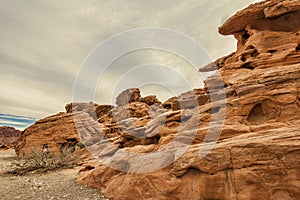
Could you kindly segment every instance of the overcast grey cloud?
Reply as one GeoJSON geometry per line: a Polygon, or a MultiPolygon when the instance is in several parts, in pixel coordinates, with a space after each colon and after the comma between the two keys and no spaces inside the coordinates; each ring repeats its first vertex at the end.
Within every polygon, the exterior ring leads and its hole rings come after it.
{"type": "MultiPolygon", "coordinates": [[[[82,63],[92,49],[98,44],[115,34],[129,29],[145,27],[159,27],[173,29],[183,33],[197,41],[205,49],[212,60],[229,53],[235,50],[235,42],[233,37],[223,37],[218,34],[217,29],[226,19],[237,11],[249,4],[255,2],[254,0],[192,0],[182,1],[178,0],[162,1],[134,0],[117,0],[113,1],[101,0],[90,0],[86,1],[72,0],[60,1],[56,0],[48,1],[30,0],[26,1],[20,0],[0,0],[0,67],[1,71],[0,78],[0,112],[10,114],[40,118],[63,110],[65,104],[72,100],[73,83],[82,63]]],[[[122,65],[134,66],[150,62],[171,65],[179,70],[184,71],[184,62],[175,56],[167,53],[149,52],[143,52],[129,58],[122,58],[114,63],[114,67],[108,72],[100,84],[101,88],[97,92],[95,101],[101,103],[110,103],[112,86],[122,75],[122,65]]],[[[144,93],[156,93],[157,87],[145,87],[144,93]]],[[[159,76],[161,71],[156,73],[152,71],[149,76],[159,76]]],[[[188,71],[182,73],[192,73],[188,71]]]]}

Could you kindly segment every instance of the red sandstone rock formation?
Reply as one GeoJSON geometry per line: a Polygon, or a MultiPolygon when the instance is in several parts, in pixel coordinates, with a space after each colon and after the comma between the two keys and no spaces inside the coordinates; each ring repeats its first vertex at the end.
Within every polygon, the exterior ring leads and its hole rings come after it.
{"type": "Polygon", "coordinates": [[[98,142],[101,138],[102,132],[97,132],[97,130],[89,129],[88,126],[100,126],[104,130],[101,124],[97,123],[95,120],[102,117],[107,114],[112,110],[113,106],[109,105],[100,105],[93,103],[70,103],[65,106],[66,113],[61,112],[57,114],[40,120],[26,129],[20,136],[20,138],[16,147],[16,153],[21,156],[27,155],[34,151],[47,151],[53,153],[59,153],[67,148],[73,150],[84,147],[84,145],[88,146],[98,142]],[[82,134],[78,134],[77,129],[80,130],[82,129],[87,130],[82,134]]]}
{"type": "Polygon", "coordinates": [[[229,56],[222,58],[200,70],[209,72],[215,64],[218,68],[222,81],[214,74],[206,80],[204,88],[188,92],[153,107],[143,104],[138,89],[123,92],[117,100],[117,107],[99,120],[106,131],[107,137],[88,148],[102,163],[96,159],[86,162],[79,174],[78,182],[101,189],[104,194],[112,199],[261,199],[298,199],[300,195],[300,131],[300,77],[299,24],[300,2],[296,0],[272,0],[254,4],[239,12],[227,21],[219,30],[224,35],[234,34],[238,41],[237,51],[229,56]],[[155,166],[170,161],[171,163],[159,169],[145,173],[134,173],[138,167],[155,166]],[[217,130],[222,130],[218,142],[208,154],[202,158],[200,152],[204,153],[209,144],[217,134],[217,130]],[[168,152],[144,159],[149,153],[158,152],[168,146],[168,152]],[[220,98],[216,102],[211,96],[225,96],[227,100],[220,98]],[[129,152],[139,153],[145,156],[139,157],[129,152]],[[184,144],[188,145],[189,149],[184,149],[184,144]],[[180,158],[181,149],[185,151],[180,158]],[[224,125],[222,116],[226,116],[224,125]]]}
{"type": "Polygon", "coordinates": [[[17,155],[21,156],[25,156],[30,154],[30,153],[39,151],[40,152],[45,151],[53,153],[59,152],[65,147],[69,146],[73,146],[79,142],[79,138],[74,128],[73,117],[73,113],[60,113],[55,115],[39,120],[34,124],[27,128],[21,135],[15,150],[16,150],[17,155]]]}
{"type": "Polygon", "coordinates": [[[39,120],[34,124],[29,127],[21,134],[15,149],[17,155],[21,156],[25,156],[30,154],[33,152],[40,152],[45,151],[56,154],[56,153],[60,153],[67,149],[73,151],[80,148],[84,147],[84,145],[88,146],[92,143],[98,143],[101,139],[101,132],[97,132],[97,130],[91,129],[87,126],[95,126],[93,127],[101,126],[97,129],[104,128],[92,118],[88,113],[84,112],[74,112],[72,113],[59,113],[55,115],[39,120]],[[85,131],[83,134],[79,135],[77,130],[84,129],[85,131]],[[80,120],[75,121],[73,120],[80,117],[80,120]]]}
{"type": "Polygon", "coordinates": [[[75,103],[70,103],[65,106],[66,111],[67,113],[80,112],[84,112],[89,114],[92,118],[97,119],[108,113],[113,107],[114,106],[108,105],[99,105],[95,103],[89,102],[91,103],[81,103],[77,102],[75,103]]]}
{"type": "Polygon", "coordinates": [[[133,102],[137,102],[140,101],[141,98],[140,91],[138,88],[131,88],[129,89],[128,89],[120,93],[116,99],[116,103],[119,107],[120,106],[133,102]]]}
{"type": "Polygon", "coordinates": [[[186,92],[163,103],[157,100],[155,96],[141,97],[139,89],[133,88],[122,92],[116,99],[116,107],[91,103],[73,103],[66,106],[67,113],[60,113],[38,121],[22,133],[16,147],[17,155],[26,155],[36,150],[45,150],[56,153],[67,147],[74,148],[83,144],[95,156],[85,155],[86,160],[77,178],[80,183],[101,189],[104,194],[112,199],[257,199],[297,199],[300,195],[300,142],[300,77],[299,24],[300,2],[295,0],[272,0],[251,5],[230,18],[219,30],[224,35],[234,35],[238,41],[237,51],[199,70],[210,71],[217,65],[222,81],[215,73],[205,81],[205,87],[186,92]],[[218,141],[209,153],[210,145],[217,137],[218,141]]]}
{"type": "Polygon", "coordinates": [[[18,138],[21,133],[21,131],[14,129],[16,128],[4,126],[2,127],[0,127],[0,149],[14,148],[17,142],[18,138]]]}

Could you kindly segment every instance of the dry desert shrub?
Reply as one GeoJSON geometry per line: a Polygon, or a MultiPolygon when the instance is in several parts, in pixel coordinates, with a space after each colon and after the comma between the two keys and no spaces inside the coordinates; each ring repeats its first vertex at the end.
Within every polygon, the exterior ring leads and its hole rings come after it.
{"type": "Polygon", "coordinates": [[[27,156],[17,158],[11,165],[11,170],[7,173],[22,175],[31,172],[41,173],[43,172],[50,171],[58,169],[67,168],[71,168],[77,165],[78,158],[72,154],[71,150],[66,149],[59,153],[54,154],[52,153],[46,152],[42,152],[37,150],[33,150],[32,153],[27,156]]]}

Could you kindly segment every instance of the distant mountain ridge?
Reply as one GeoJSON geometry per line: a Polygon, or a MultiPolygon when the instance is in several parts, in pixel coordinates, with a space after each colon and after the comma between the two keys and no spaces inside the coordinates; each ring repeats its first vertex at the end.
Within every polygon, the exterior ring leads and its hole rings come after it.
{"type": "Polygon", "coordinates": [[[21,131],[14,129],[16,128],[5,126],[1,126],[0,129],[0,149],[14,148],[17,143],[18,138],[21,133],[21,131]]]}

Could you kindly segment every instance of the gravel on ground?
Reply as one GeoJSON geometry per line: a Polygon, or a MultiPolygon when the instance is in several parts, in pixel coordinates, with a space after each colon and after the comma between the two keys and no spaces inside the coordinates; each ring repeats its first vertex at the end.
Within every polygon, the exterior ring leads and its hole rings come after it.
{"type": "Polygon", "coordinates": [[[62,199],[73,200],[103,200],[105,199],[99,190],[80,185],[76,181],[76,177],[78,169],[63,169],[42,173],[29,173],[23,176],[4,173],[9,170],[13,161],[17,158],[14,151],[10,149],[11,150],[6,150],[0,151],[0,199],[9,200],[19,200],[17,199],[26,200],[58,200],[62,199]]]}

